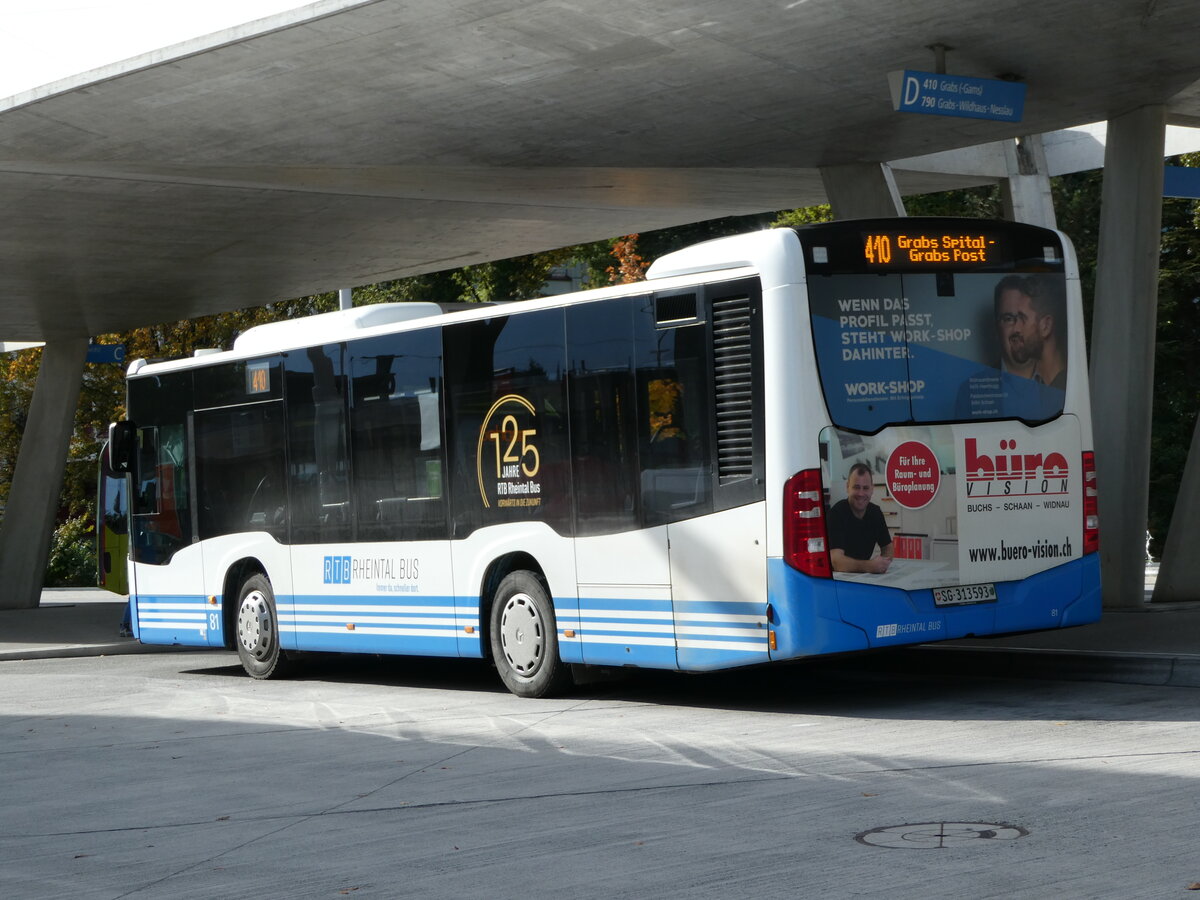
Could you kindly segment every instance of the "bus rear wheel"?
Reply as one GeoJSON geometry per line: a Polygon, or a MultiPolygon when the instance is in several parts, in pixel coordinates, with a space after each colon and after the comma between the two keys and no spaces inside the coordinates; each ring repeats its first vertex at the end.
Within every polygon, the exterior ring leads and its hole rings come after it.
{"type": "Polygon", "coordinates": [[[559,659],[556,621],[551,598],[541,579],[528,570],[509,573],[502,581],[494,597],[491,613],[490,641],[493,659],[501,678],[508,689],[517,696],[533,698],[549,696],[566,690],[571,680],[568,666],[559,659]]]}
{"type": "Polygon", "coordinates": [[[288,667],[288,661],[280,646],[278,620],[273,592],[267,577],[255,574],[244,583],[239,594],[237,617],[237,651],[243,667],[250,676],[257,679],[267,679],[285,674],[288,667]]]}

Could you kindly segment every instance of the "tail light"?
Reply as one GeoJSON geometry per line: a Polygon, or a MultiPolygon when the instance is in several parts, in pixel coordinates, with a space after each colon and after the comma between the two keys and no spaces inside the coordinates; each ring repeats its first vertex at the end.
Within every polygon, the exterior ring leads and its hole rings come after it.
{"type": "Polygon", "coordinates": [[[1094,451],[1085,451],[1082,455],[1083,483],[1083,554],[1093,553],[1099,551],[1099,524],[1097,490],[1097,480],[1095,466],[1094,451]]]}
{"type": "Polygon", "coordinates": [[[798,473],[788,480],[785,486],[783,531],[784,535],[784,560],[791,566],[799,571],[812,576],[830,578],[832,574],[828,549],[820,469],[809,469],[798,473]]]}

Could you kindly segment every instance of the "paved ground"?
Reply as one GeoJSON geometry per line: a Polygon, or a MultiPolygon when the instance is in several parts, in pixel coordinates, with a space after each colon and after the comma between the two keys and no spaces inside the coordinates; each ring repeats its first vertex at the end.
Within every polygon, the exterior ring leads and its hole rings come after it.
{"type": "Polygon", "coordinates": [[[0,612],[0,755],[6,775],[0,822],[0,897],[99,900],[253,897],[572,898],[845,897],[914,898],[1115,898],[1185,896],[1200,877],[1193,836],[1200,828],[1196,791],[1200,608],[1181,606],[1109,614],[1098,624],[1068,631],[695,676],[646,672],[590,683],[566,698],[533,701],[511,696],[483,661],[313,657],[292,680],[261,682],[246,678],[232,653],[147,647],[116,637],[123,605],[97,592],[47,591],[40,609],[0,612]]]}
{"type": "Polygon", "coordinates": [[[698,676],[645,672],[552,700],[521,700],[501,689],[489,667],[479,662],[344,658],[316,661],[291,680],[260,682],[245,677],[231,653],[205,652],[0,662],[0,755],[5,773],[0,819],[0,897],[26,900],[167,900],[338,898],[646,898],[676,900],[872,897],[881,900],[1183,898],[1200,876],[1196,690],[1161,686],[964,677],[945,657],[940,671],[913,673],[902,656],[866,656],[698,676]]]}
{"type": "MultiPolygon", "coordinates": [[[[1107,611],[1100,622],[1083,627],[996,639],[955,641],[932,645],[915,655],[954,654],[961,669],[982,674],[1075,678],[1133,683],[1200,687],[1200,603],[1156,606],[1148,603],[1158,566],[1152,563],[1147,570],[1145,608],[1134,611],[1107,611]]],[[[9,660],[173,651],[180,649],[148,646],[117,635],[124,605],[102,590],[46,589],[40,608],[29,610],[0,610],[0,660],[9,660]]],[[[927,665],[941,665],[931,659],[927,665]]]]}

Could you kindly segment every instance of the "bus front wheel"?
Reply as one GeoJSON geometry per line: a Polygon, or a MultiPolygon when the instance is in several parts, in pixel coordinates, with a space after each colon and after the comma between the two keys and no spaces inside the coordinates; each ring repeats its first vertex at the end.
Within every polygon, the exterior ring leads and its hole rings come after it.
{"type": "Polygon", "coordinates": [[[496,592],[491,611],[490,643],[494,662],[502,680],[511,692],[522,697],[536,698],[552,695],[565,689],[570,683],[569,667],[559,659],[556,622],[551,598],[541,579],[529,571],[515,571],[505,577],[496,592]]]}
{"type": "Polygon", "coordinates": [[[272,587],[264,575],[254,575],[244,583],[240,592],[237,616],[237,651],[243,667],[250,676],[257,679],[266,679],[284,674],[287,667],[287,658],[281,649],[279,641],[278,619],[272,587]]]}

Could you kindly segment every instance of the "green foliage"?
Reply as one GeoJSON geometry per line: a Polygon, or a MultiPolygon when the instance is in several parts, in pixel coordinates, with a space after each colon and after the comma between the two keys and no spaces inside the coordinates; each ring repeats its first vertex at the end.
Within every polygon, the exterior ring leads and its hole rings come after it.
{"type": "Polygon", "coordinates": [[[94,526],[90,518],[82,515],[68,519],[56,527],[52,537],[45,581],[46,587],[91,587],[97,584],[97,562],[94,526]]]}
{"type": "Polygon", "coordinates": [[[999,186],[990,185],[909,197],[904,199],[905,210],[908,216],[940,216],[982,218],[1003,218],[1003,209],[999,186]]]}
{"type": "Polygon", "coordinates": [[[708,240],[768,228],[775,217],[776,213],[764,213],[746,216],[727,217],[670,228],[640,233],[637,251],[650,263],[668,253],[708,240]]]}
{"type": "Polygon", "coordinates": [[[578,248],[568,247],[520,257],[473,265],[458,269],[420,275],[354,289],[354,306],[362,306],[385,302],[425,301],[443,303],[468,302],[488,302],[529,299],[540,295],[552,269],[570,263],[578,248]]]}
{"type": "Polygon", "coordinates": [[[0,354],[0,507],[6,506],[13,471],[20,446],[21,437],[24,432],[37,369],[41,356],[41,349],[32,349],[9,354],[0,354]]]}
{"type": "Polygon", "coordinates": [[[563,249],[465,267],[451,273],[451,279],[460,289],[460,300],[470,302],[487,302],[528,299],[539,296],[552,268],[569,262],[570,248],[563,249]]]}
{"type": "Polygon", "coordinates": [[[1065,175],[1051,179],[1052,196],[1058,227],[1069,236],[1075,248],[1080,271],[1085,323],[1090,335],[1095,284],[1096,264],[1098,252],[1102,174],[1099,170],[1065,175]]]}
{"type": "Polygon", "coordinates": [[[771,227],[797,227],[805,225],[832,221],[833,217],[831,207],[828,203],[814,206],[783,211],[777,214],[776,218],[771,222],[771,227]]]}
{"type": "Polygon", "coordinates": [[[380,303],[424,301],[442,303],[459,302],[462,289],[455,283],[452,270],[421,275],[355,288],[353,292],[353,301],[356,306],[374,305],[380,303]]]}
{"type": "MultiPolygon", "coordinates": [[[[1167,198],[1163,201],[1151,443],[1151,460],[1148,526],[1154,539],[1153,554],[1159,555],[1168,531],[1178,492],[1180,477],[1187,459],[1200,402],[1200,371],[1195,364],[1200,341],[1200,203],[1188,199],[1167,198]]],[[[1194,167],[1200,166],[1200,154],[1188,154],[1169,163],[1194,167]]]]}
{"type": "Polygon", "coordinates": [[[585,269],[585,285],[597,287],[622,281],[639,266],[647,266],[662,255],[705,241],[771,227],[774,213],[763,213],[747,216],[727,217],[631,235],[623,235],[604,241],[564,248],[567,261],[585,269]]]}

